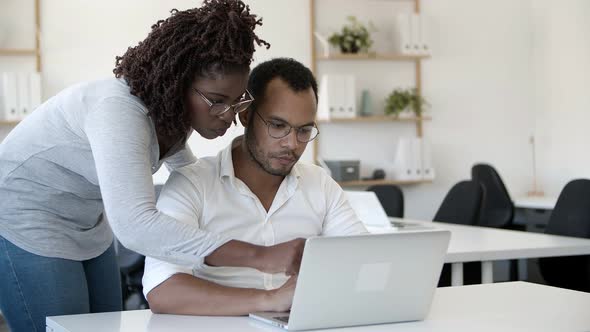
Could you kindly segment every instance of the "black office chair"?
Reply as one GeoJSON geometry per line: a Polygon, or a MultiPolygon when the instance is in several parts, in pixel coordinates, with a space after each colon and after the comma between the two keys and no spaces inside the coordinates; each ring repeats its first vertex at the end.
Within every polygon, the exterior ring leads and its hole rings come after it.
{"type": "Polygon", "coordinates": [[[367,191],[373,191],[377,196],[387,215],[387,216],[392,217],[403,218],[404,212],[404,198],[402,190],[398,186],[394,185],[375,185],[367,188],[367,191]]]}
{"type": "Polygon", "coordinates": [[[146,309],[150,307],[143,293],[142,280],[144,269],[145,256],[128,249],[118,242],[118,249],[117,258],[119,265],[121,281],[122,295],[124,310],[135,309],[146,309]],[[128,306],[127,302],[133,295],[137,295],[139,299],[138,306],[132,308],[128,306]]]}
{"type": "Polygon", "coordinates": [[[486,193],[481,208],[480,216],[477,225],[480,226],[500,228],[507,228],[511,227],[514,214],[514,205],[506,188],[501,178],[495,169],[491,165],[485,164],[477,164],[472,167],[472,180],[482,184],[486,193]]]}
{"type": "MultiPolygon", "coordinates": [[[[139,301],[138,307],[133,309],[146,309],[150,307],[143,293],[142,279],[144,270],[145,256],[142,255],[125,247],[117,240],[118,249],[117,252],[117,258],[120,270],[122,294],[124,309],[131,309],[126,307],[127,302],[132,295],[137,294],[139,301]]],[[[155,185],[156,201],[163,186],[161,185],[155,185]]]]}
{"type": "MultiPolygon", "coordinates": [[[[477,226],[498,228],[514,230],[525,231],[525,226],[517,225],[513,224],[514,212],[514,204],[500,176],[493,166],[486,164],[475,164],[472,168],[472,180],[479,182],[483,185],[485,192],[485,196],[482,205],[480,215],[477,226]]],[[[509,271],[509,278],[513,281],[519,280],[518,267],[518,260],[510,260],[509,271]]]]}
{"type": "Polygon", "coordinates": [[[434,221],[467,225],[475,225],[478,220],[481,206],[484,195],[484,191],[481,184],[474,181],[461,181],[453,186],[445,197],[434,218],[434,221]]]}
{"type": "MultiPolygon", "coordinates": [[[[560,194],[545,231],[546,234],[568,236],[586,238],[590,238],[590,180],[586,179],[578,179],[569,182],[564,188],[560,194]]],[[[539,259],[539,267],[542,276],[549,285],[581,291],[590,292],[590,255],[582,256],[555,257],[539,259]]]]}
{"type": "MultiPolygon", "coordinates": [[[[453,186],[444,198],[442,203],[434,217],[434,221],[457,224],[468,225],[475,225],[478,220],[481,206],[484,196],[484,189],[480,183],[473,181],[461,181],[453,186]]],[[[481,263],[477,262],[471,262],[463,264],[464,284],[477,284],[481,283],[481,263]]],[[[439,281],[438,287],[450,286],[451,282],[451,264],[444,264],[439,281]]]]}

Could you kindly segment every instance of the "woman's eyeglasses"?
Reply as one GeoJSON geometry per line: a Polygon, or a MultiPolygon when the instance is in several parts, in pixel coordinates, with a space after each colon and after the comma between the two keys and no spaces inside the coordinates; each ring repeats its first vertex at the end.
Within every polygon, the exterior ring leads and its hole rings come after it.
{"type": "Polygon", "coordinates": [[[254,99],[250,92],[246,90],[241,99],[237,103],[230,105],[223,103],[215,103],[210,100],[200,92],[200,91],[193,87],[193,89],[209,106],[209,111],[210,115],[215,116],[220,116],[225,113],[229,110],[232,109],[235,114],[245,111],[252,103],[254,99]]]}

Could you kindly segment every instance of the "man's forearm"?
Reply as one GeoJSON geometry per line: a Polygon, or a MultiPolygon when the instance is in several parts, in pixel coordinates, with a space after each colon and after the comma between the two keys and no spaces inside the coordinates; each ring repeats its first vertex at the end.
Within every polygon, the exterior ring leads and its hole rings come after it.
{"type": "Polygon", "coordinates": [[[264,260],[262,257],[265,247],[237,240],[231,240],[217,249],[205,258],[205,264],[212,266],[249,267],[264,271],[264,260]]]}
{"type": "Polygon", "coordinates": [[[212,266],[250,267],[266,273],[284,273],[290,276],[298,273],[306,239],[298,238],[289,241],[269,246],[261,246],[235,240],[227,242],[205,258],[205,263],[212,266]]]}
{"type": "Polygon", "coordinates": [[[270,292],[256,289],[236,288],[223,286],[186,274],[176,274],[149,292],[147,297],[151,310],[155,313],[188,315],[225,316],[246,315],[251,312],[258,311],[268,311],[272,309],[270,302],[270,292]]]}

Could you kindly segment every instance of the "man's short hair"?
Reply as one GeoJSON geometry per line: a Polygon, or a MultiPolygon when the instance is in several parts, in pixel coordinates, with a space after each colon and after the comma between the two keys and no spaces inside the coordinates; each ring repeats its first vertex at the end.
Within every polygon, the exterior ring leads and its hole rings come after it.
{"type": "Polygon", "coordinates": [[[263,103],[267,86],[273,79],[278,78],[282,79],[293,91],[298,92],[307,90],[311,87],[316,98],[316,104],[318,99],[317,90],[317,83],[313,74],[308,68],[299,62],[291,58],[276,58],[257,65],[250,73],[248,84],[248,88],[255,100],[251,106],[251,110],[256,110],[259,104],[263,103]]]}

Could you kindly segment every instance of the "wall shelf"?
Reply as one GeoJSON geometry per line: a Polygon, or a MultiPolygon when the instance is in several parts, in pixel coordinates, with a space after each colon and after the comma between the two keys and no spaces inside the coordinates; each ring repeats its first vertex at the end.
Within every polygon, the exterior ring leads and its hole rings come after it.
{"type": "Polygon", "coordinates": [[[36,56],[37,54],[37,50],[33,49],[0,49],[0,55],[5,56],[28,56],[26,55],[32,56],[36,56]]]}
{"type": "Polygon", "coordinates": [[[353,61],[362,60],[395,61],[413,61],[430,58],[430,55],[415,55],[393,54],[364,53],[362,54],[342,54],[340,53],[327,56],[321,55],[316,55],[316,60],[355,60],[353,61]]]}
{"type": "Polygon", "coordinates": [[[0,126],[12,126],[16,125],[21,121],[0,121],[0,126]]]}
{"type": "Polygon", "coordinates": [[[41,48],[40,44],[41,36],[40,1],[42,0],[34,0],[34,14],[35,36],[34,34],[35,47],[30,49],[22,49],[0,48],[0,56],[34,56],[36,64],[36,71],[40,73],[42,72],[41,53],[41,48]]]}
{"type": "Polygon", "coordinates": [[[358,181],[348,181],[338,182],[339,185],[343,187],[363,187],[377,185],[407,185],[425,183],[430,183],[433,181],[427,180],[409,180],[405,181],[387,180],[360,180],[358,181]]]}
{"type": "Polygon", "coordinates": [[[327,120],[318,120],[318,123],[326,124],[333,123],[360,123],[367,122],[365,123],[380,122],[416,122],[427,121],[431,120],[431,117],[400,117],[384,115],[376,115],[372,116],[349,118],[334,118],[327,120]]]}
{"type": "MultiPolygon", "coordinates": [[[[324,65],[333,61],[341,61],[340,66],[324,67],[324,70],[337,70],[343,67],[354,66],[364,61],[375,63],[385,61],[398,62],[404,66],[412,66],[414,70],[414,85],[418,95],[422,94],[422,60],[431,59],[431,55],[409,55],[392,52],[379,53],[374,51],[360,54],[345,54],[336,52],[326,55],[316,50],[316,39],[314,33],[319,19],[316,12],[316,3],[322,0],[309,0],[310,20],[310,30],[311,70],[319,78],[318,68],[320,64],[324,65]]],[[[316,119],[318,126],[322,125],[327,126],[341,124],[359,124],[364,126],[363,130],[371,124],[384,123],[405,125],[409,124],[416,127],[416,137],[423,137],[423,122],[431,120],[430,116],[403,116],[403,117],[379,114],[364,117],[358,116],[353,118],[324,120],[316,119]]],[[[423,180],[399,181],[387,179],[379,180],[366,180],[337,182],[343,187],[366,187],[374,185],[410,185],[433,182],[430,180],[423,180]]],[[[319,155],[324,157],[330,154],[320,153],[320,138],[313,140],[313,159],[319,164],[319,155]]],[[[420,0],[380,0],[394,2],[398,1],[413,4],[412,13],[420,14],[420,0]]],[[[380,63],[386,67],[392,63],[380,63]]],[[[366,0],[367,3],[376,0],[366,0]]],[[[328,9],[323,7],[324,11],[328,9]]],[[[354,159],[363,159],[359,157],[354,159]]],[[[331,159],[335,159],[330,155],[331,159]]]]}

